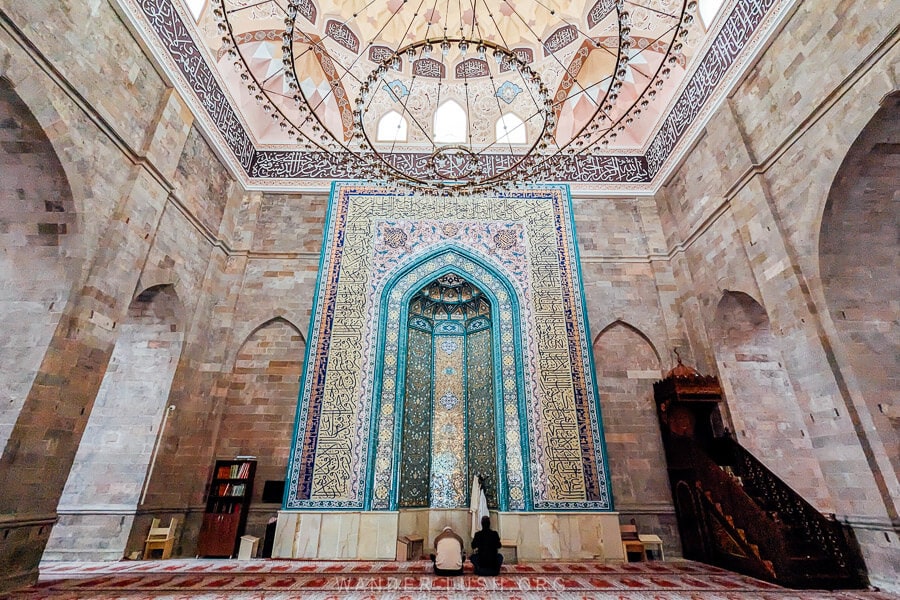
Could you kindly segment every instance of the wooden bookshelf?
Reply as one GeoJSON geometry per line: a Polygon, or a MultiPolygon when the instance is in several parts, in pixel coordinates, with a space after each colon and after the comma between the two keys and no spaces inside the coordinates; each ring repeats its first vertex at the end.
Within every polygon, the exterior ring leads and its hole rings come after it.
{"type": "Polygon", "coordinates": [[[234,459],[236,460],[216,460],[213,470],[212,477],[207,496],[206,508],[199,536],[197,556],[230,557],[235,555],[239,539],[243,533],[247,518],[256,466],[256,461],[252,460],[234,459]]]}

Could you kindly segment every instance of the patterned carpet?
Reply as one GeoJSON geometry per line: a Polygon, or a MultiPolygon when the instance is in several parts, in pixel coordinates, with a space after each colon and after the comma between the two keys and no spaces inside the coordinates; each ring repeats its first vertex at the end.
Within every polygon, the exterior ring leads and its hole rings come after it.
{"type": "Polygon", "coordinates": [[[487,578],[470,574],[471,564],[462,577],[433,576],[429,562],[371,562],[188,560],[89,562],[43,563],[39,584],[12,594],[14,599],[55,598],[140,599],[149,598],[194,599],[278,599],[299,598],[311,600],[341,599],[358,600],[380,599],[397,600],[440,599],[595,600],[788,600],[899,600],[895,595],[868,591],[830,592],[788,590],[709,566],[690,562],[655,562],[626,564],[582,563],[534,563],[505,566],[499,577],[487,578]]]}

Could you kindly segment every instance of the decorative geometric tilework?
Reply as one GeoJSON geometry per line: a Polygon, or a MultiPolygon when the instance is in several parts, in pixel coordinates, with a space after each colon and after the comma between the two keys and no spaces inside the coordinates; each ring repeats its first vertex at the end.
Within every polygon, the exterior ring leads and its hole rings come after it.
{"type": "MultiPolygon", "coordinates": [[[[447,410],[452,410],[459,404],[459,397],[450,391],[446,391],[440,398],[439,403],[447,410]]],[[[444,375],[453,376],[457,374],[458,370],[452,367],[443,367],[440,372],[444,375]]]]}
{"type": "MultiPolygon", "coordinates": [[[[402,438],[395,415],[403,415],[407,400],[401,392],[409,369],[407,347],[417,328],[410,326],[409,299],[435,279],[451,273],[475,285],[491,303],[491,318],[485,323],[496,368],[491,385],[494,421],[497,505],[502,510],[612,510],[583,298],[570,202],[565,186],[545,186],[493,197],[437,198],[403,196],[364,185],[336,184],[333,188],[301,393],[297,432],[288,474],[289,493],[286,508],[348,508],[372,510],[397,508],[402,438]],[[392,243],[399,229],[407,238],[402,247],[392,243]]],[[[437,397],[452,388],[436,383],[441,374],[463,371],[463,363],[433,368],[437,397]]],[[[470,457],[449,453],[462,471],[470,457]]],[[[465,404],[461,386],[452,392],[465,404]]],[[[435,350],[433,360],[447,353],[435,350]]],[[[444,431],[445,423],[431,433],[444,431]]]]}
{"type": "Polygon", "coordinates": [[[399,507],[428,507],[428,500],[431,460],[431,395],[432,390],[431,367],[432,360],[431,356],[432,338],[430,333],[413,329],[409,331],[405,405],[403,415],[403,429],[402,458],[400,478],[399,507]]]}
{"type": "Polygon", "coordinates": [[[490,508],[497,508],[495,421],[491,340],[491,329],[483,328],[468,334],[466,351],[468,388],[467,409],[467,452],[470,475],[481,475],[484,481],[483,487],[490,508]]]}

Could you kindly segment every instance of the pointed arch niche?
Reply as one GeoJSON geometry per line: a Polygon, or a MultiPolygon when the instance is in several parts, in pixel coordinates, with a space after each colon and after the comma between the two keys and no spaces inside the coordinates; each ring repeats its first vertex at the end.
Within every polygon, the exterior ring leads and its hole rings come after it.
{"type": "MultiPolygon", "coordinates": [[[[216,444],[216,457],[231,457],[239,455],[252,455],[258,458],[253,503],[260,502],[264,481],[283,479],[287,463],[292,419],[294,415],[305,347],[303,338],[296,326],[282,317],[275,317],[258,326],[243,342],[238,352],[227,386],[227,394],[216,444]]],[[[254,535],[261,532],[255,530],[248,532],[254,535]]],[[[247,525],[252,529],[253,523],[247,525]]]]}
{"type": "Polygon", "coordinates": [[[623,522],[636,518],[640,531],[659,535],[666,541],[666,548],[678,548],[678,529],[671,497],[665,458],[653,394],[653,382],[662,378],[663,372],[658,352],[645,334],[627,322],[616,320],[601,331],[593,345],[597,377],[606,425],[607,441],[614,497],[623,522]]]}
{"type": "Polygon", "coordinates": [[[529,509],[532,492],[526,468],[529,436],[525,429],[524,368],[521,358],[522,332],[513,316],[519,313],[519,292],[506,276],[462,248],[453,246],[421,256],[411,264],[399,267],[382,292],[381,358],[377,361],[374,400],[375,424],[397,415],[392,443],[370,446],[370,488],[375,491],[367,506],[373,509],[468,509],[471,485],[473,475],[483,475],[490,509],[529,509]],[[515,444],[508,444],[507,427],[516,429],[515,444]],[[391,465],[378,468],[386,459],[391,465]]]}
{"type": "MultiPolygon", "coordinates": [[[[479,288],[454,272],[437,278],[414,294],[409,303],[406,330],[406,347],[398,501],[400,508],[416,507],[457,508],[469,505],[468,487],[473,475],[479,475],[489,482],[497,482],[497,464],[493,383],[495,372],[500,368],[493,361],[491,333],[492,311],[491,302],[479,288]]],[[[486,490],[489,507],[497,507],[496,485],[488,485],[486,490]]]]}

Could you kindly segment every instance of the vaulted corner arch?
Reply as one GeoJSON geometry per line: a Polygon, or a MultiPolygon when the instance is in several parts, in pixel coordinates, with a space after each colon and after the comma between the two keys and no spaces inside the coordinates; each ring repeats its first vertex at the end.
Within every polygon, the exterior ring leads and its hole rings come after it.
{"type": "Polygon", "coordinates": [[[823,476],[810,439],[806,432],[802,413],[779,346],[779,341],[772,330],[767,312],[752,296],[740,291],[725,291],[718,303],[715,315],[713,345],[720,379],[738,441],[796,490],[822,510],[828,510],[832,505],[827,491],[818,484],[823,476]]]}
{"type": "Polygon", "coordinates": [[[3,283],[0,293],[0,372],[6,375],[0,388],[0,453],[5,448],[35,380],[40,374],[42,362],[79,277],[83,263],[81,252],[82,237],[78,229],[78,216],[70,182],[57,152],[42,125],[8,79],[0,77],[0,141],[0,219],[4,224],[0,236],[0,279],[3,283]]]}
{"type": "Polygon", "coordinates": [[[142,496],[166,415],[173,377],[181,355],[184,339],[184,307],[172,284],[153,286],[142,291],[131,301],[125,321],[117,325],[117,338],[58,506],[59,521],[53,530],[44,555],[44,559],[118,560],[124,555],[132,523],[143,500],[142,496]],[[106,540],[102,546],[95,543],[99,539],[106,540]]]}
{"type": "Polygon", "coordinates": [[[900,239],[897,234],[900,223],[900,203],[897,198],[898,141],[900,137],[900,92],[895,92],[882,100],[882,105],[850,147],[836,175],[822,214],[818,251],[820,278],[826,306],[836,339],[837,358],[840,369],[850,372],[871,417],[878,439],[873,445],[883,445],[885,454],[896,474],[900,474],[900,397],[897,393],[897,375],[900,371],[900,311],[896,303],[900,295],[900,239]]]}
{"type": "Polygon", "coordinates": [[[523,466],[530,464],[525,412],[522,342],[524,334],[518,317],[521,292],[491,259],[449,243],[399,265],[380,291],[372,429],[370,438],[367,510],[394,510],[414,507],[461,508],[469,505],[469,486],[474,475],[484,475],[490,507],[503,511],[531,509],[530,475],[523,466]]]}

